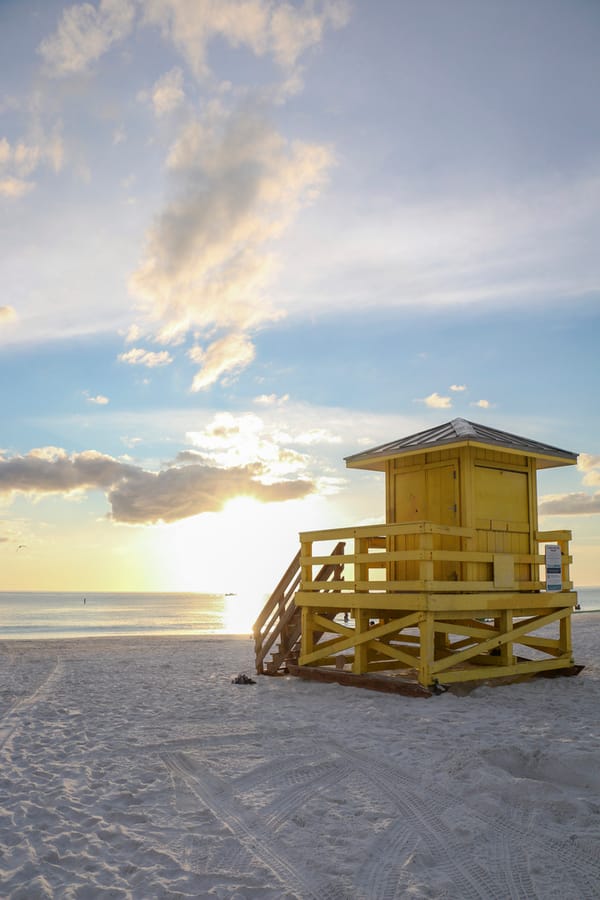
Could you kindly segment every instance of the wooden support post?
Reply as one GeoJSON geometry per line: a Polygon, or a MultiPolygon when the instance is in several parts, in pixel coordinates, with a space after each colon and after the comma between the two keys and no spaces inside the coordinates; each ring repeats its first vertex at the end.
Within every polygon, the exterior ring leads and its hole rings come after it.
{"type": "MultiPolygon", "coordinates": [[[[366,641],[354,646],[355,655],[354,657],[353,670],[354,674],[365,674],[368,670],[368,649],[366,641]]],[[[369,630],[369,615],[368,610],[358,609],[354,609],[355,631],[357,637],[365,632],[369,630]]]]}
{"type": "Polygon", "coordinates": [[[301,657],[304,657],[313,652],[314,648],[313,618],[312,609],[311,607],[301,607],[301,623],[302,627],[301,638],[301,657]]]}
{"type": "Polygon", "coordinates": [[[429,687],[433,682],[431,668],[434,662],[434,614],[431,612],[426,612],[419,626],[420,636],[420,651],[418,681],[425,687],[429,687]]]}
{"type": "Polygon", "coordinates": [[[434,631],[434,650],[436,659],[441,658],[446,655],[449,648],[449,638],[448,633],[444,632],[434,631]]]}
{"type": "Polygon", "coordinates": [[[572,657],[573,653],[572,646],[571,621],[571,612],[569,612],[565,617],[560,620],[559,641],[559,647],[561,654],[568,654],[572,657]]]}
{"type": "MultiPolygon", "coordinates": [[[[501,610],[499,619],[496,620],[496,626],[499,630],[501,634],[505,634],[512,630],[513,620],[513,610],[501,610]]],[[[513,647],[512,642],[505,642],[499,649],[499,664],[508,666],[513,664],[513,647]]]]}

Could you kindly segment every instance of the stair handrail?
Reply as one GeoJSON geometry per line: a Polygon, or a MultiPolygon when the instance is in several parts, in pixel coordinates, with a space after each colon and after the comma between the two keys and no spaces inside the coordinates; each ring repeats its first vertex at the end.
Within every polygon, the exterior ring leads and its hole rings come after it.
{"type": "MultiPolygon", "coordinates": [[[[266,603],[254,624],[253,629],[257,672],[262,671],[262,666],[265,658],[286,627],[290,624],[296,612],[294,597],[300,583],[301,575],[300,563],[301,551],[299,550],[266,603]]],[[[331,575],[339,574],[344,564],[334,563],[326,563],[320,568],[315,580],[323,582],[327,581],[331,575]]],[[[345,548],[345,542],[340,541],[333,550],[331,556],[342,555],[345,548]]]]}
{"type": "Polygon", "coordinates": [[[300,579],[300,549],[293,559],[253,625],[257,671],[263,661],[280,634],[282,617],[290,606],[291,600],[299,585],[300,579]]]}

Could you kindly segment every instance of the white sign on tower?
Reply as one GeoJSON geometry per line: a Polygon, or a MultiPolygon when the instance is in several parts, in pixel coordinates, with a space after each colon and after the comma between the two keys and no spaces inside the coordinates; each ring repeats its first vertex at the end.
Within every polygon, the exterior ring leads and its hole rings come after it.
{"type": "Polygon", "coordinates": [[[562,577],[561,550],[559,545],[553,544],[548,544],[545,548],[546,587],[546,591],[562,591],[562,577]]]}

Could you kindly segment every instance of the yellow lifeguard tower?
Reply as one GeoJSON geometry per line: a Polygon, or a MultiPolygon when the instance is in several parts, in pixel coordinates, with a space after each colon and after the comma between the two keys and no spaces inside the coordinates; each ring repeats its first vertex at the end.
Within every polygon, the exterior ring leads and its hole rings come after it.
{"type": "Polygon", "coordinates": [[[346,458],[347,467],[385,472],[386,524],[301,532],[299,551],[254,625],[257,673],[276,674],[282,670],[329,680],[364,682],[366,677],[383,690],[381,674],[394,675],[396,684],[413,682],[422,693],[449,683],[542,673],[574,673],[571,637],[571,613],[577,599],[569,574],[569,531],[540,532],[538,526],[536,470],[574,464],[577,454],[462,419],[454,421],[346,458]]]}

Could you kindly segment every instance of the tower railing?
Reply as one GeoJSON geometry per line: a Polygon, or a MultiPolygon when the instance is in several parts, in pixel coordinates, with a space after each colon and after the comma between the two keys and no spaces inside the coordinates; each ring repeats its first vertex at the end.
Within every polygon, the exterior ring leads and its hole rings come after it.
{"type": "Polygon", "coordinates": [[[345,552],[334,557],[336,564],[343,566],[343,578],[328,581],[327,590],[344,594],[375,595],[381,594],[436,593],[462,594],[503,591],[524,592],[546,592],[544,544],[557,543],[561,551],[562,584],[559,593],[571,592],[573,586],[570,576],[571,557],[569,543],[572,536],[570,530],[536,531],[534,538],[535,552],[490,552],[473,549],[482,543],[477,539],[486,532],[480,529],[440,525],[432,522],[415,522],[351,527],[301,532],[299,592],[321,592],[324,584],[315,578],[316,569],[331,563],[331,552],[327,546],[345,541],[345,552]],[[453,577],[443,576],[450,571],[453,577]]]}

